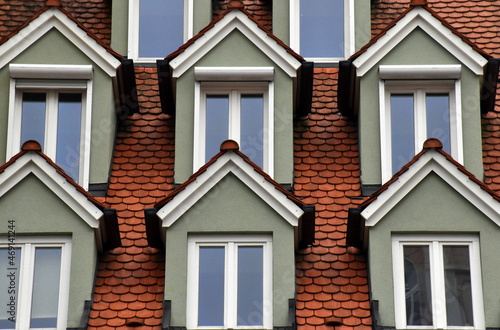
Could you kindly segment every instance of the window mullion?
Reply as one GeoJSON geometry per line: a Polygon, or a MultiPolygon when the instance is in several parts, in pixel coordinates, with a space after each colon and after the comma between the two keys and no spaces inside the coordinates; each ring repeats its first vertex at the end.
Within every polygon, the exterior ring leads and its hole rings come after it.
{"type": "Polygon", "coordinates": [[[417,89],[414,94],[414,99],[415,105],[414,103],[415,119],[415,154],[419,152],[423,148],[423,143],[426,139],[426,130],[427,132],[426,123],[426,117],[425,96],[425,92],[421,89],[417,89]]]}
{"type": "Polygon", "coordinates": [[[56,161],[57,139],[57,131],[58,109],[58,91],[48,91],[47,94],[46,115],[45,132],[45,153],[54,161],[56,161]]]}
{"type": "Polygon", "coordinates": [[[227,276],[225,281],[227,289],[226,291],[225,308],[225,327],[232,328],[236,327],[237,299],[237,245],[233,242],[228,242],[226,250],[227,251],[226,268],[226,272],[227,276]]]}
{"type": "Polygon", "coordinates": [[[446,296],[445,285],[444,272],[443,249],[443,244],[438,242],[432,242],[432,253],[433,259],[431,264],[432,272],[432,277],[434,280],[433,288],[434,287],[432,298],[434,303],[433,312],[433,317],[434,323],[436,327],[441,329],[446,327],[446,296]]]}
{"type": "Polygon", "coordinates": [[[18,314],[16,317],[16,329],[28,329],[30,325],[31,313],[31,302],[33,289],[34,267],[34,254],[35,246],[27,242],[21,249],[21,270],[22,268],[19,284],[19,291],[17,307],[18,309],[18,314]]]}
{"type": "Polygon", "coordinates": [[[229,119],[229,130],[228,135],[229,139],[232,139],[240,143],[241,121],[241,113],[240,115],[241,107],[241,92],[237,90],[232,90],[229,95],[230,100],[229,119]]]}

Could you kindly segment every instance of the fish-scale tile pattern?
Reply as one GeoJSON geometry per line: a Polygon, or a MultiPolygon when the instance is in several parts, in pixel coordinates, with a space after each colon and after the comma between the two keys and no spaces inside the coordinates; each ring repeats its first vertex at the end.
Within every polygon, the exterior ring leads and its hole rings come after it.
{"type": "Polygon", "coordinates": [[[366,262],[364,256],[354,249],[346,247],[346,234],[348,209],[360,204],[360,175],[357,134],[356,125],[340,115],[337,109],[337,96],[338,68],[316,68],[314,72],[314,89],[312,114],[295,126],[295,194],[307,204],[314,204],[316,208],[316,240],[313,246],[301,252],[297,260],[297,323],[300,329],[322,328],[327,321],[336,320],[343,324],[342,329],[371,329],[371,322],[366,262]]]}
{"type": "MultiPolygon", "coordinates": [[[[252,17],[256,19],[260,24],[268,30],[272,32],[272,1],[266,0],[243,0],[244,8],[246,11],[250,13],[252,17]]],[[[222,12],[227,9],[227,5],[230,0],[218,0],[218,4],[217,8],[214,8],[214,17],[218,16],[222,12]]]]}
{"type": "Polygon", "coordinates": [[[136,68],[136,75],[140,112],[126,118],[122,123],[118,131],[109,189],[106,200],[110,207],[116,209],[119,221],[119,226],[123,247],[112,250],[103,257],[100,263],[97,275],[93,306],[91,311],[88,329],[115,329],[131,323],[142,324],[147,328],[157,328],[161,325],[164,279],[164,258],[162,252],[147,246],[143,210],[152,206],[173,190],[173,175],[174,141],[173,120],[161,112],[157,80],[156,68],[136,68]]]}
{"type": "Polygon", "coordinates": [[[497,87],[496,105],[495,110],[483,115],[482,122],[483,132],[483,153],[484,175],[484,181],[490,188],[498,193],[500,192],[500,82],[497,87]]]}
{"type": "MultiPolygon", "coordinates": [[[[60,0],[62,7],[68,11],[93,34],[109,47],[111,38],[111,1],[101,0],[60,0]]],[[[0,38],[7,36],[11,32],[30,18],[45,5],[46,0],[0,0],[0,38]]]]}
{"type": "MultiPolygon", "coordinates": [[[[494,57],[500,56],[500,13],[500,0],[486,1],[488,0],[428,0],[429,7],[448,23],[482,49],[494,57]]],[[[410,0],[377,0],[372,2],[372,35],[374,36],[380,33],[382,29],[403,12],[409,6],[410,0]]]]}

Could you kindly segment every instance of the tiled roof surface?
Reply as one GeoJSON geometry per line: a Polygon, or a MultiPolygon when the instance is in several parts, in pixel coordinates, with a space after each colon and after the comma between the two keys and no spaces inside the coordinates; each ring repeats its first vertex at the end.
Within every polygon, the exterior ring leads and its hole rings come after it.
{"type": "MultiPolygon", "coordinates": [[[[428,6],[447,22],[453,26],[456,30],[464,35],[479,47],[494,57],[500,57],[500,0],[428,0],[428,6]]],[[[410,0],[377,0],[372,2],[372,36],[377,35],[409,6],[410,0]]]]}
{"type": "Polygon", "coordinates": [[[313,247],[300,252],[297,262],[297,322],[300,329],[321,328],[328,320],[339,321],[345,326],[341,329],[371,329],[370,307],[366,263],[364,256],[346,247],[346,236],[348,209],[356,206],[361,200],[351,198],[360,196],[360,176],[358,146],[356,124],[339,114],[337,108],[337,91],[338,69],[330,68],[316,68],[314,78],[313,109],[308,118],[298,123],[295,129],[295,194],[307,204],[316,204],[316,241],[313,247]]]}
{"type": "Polygon", "coordinates": [[[107,201],[117,212],[123,247],[112,250],[101,259],[97,275],[94,302],[90,316],[89,329],[113,329],[130,324],[143,324],[149,328],[158,328],[161,323],[164,279],[164,259],[163,252],[147,246],[143,209],[151,207],[173,190],[174,130],[173,132],[173,120],[161,112],[157,81],[156,68],[136,68],[136,74],[140,112],[125,119],[118,132],[107,201]]]}
{"type": "MultiPolygon", "coordinates": [[[[63,9],[65,9],[93,34],[99,38],[104,44],[109,46],[111,38],[111,1],[95,0],[60,0],[63,9]]],[[[19,26],[29,19],[38,11],[44,7],[46,0],[0,0],[0,39],[6,36],[19,26]]]]}
{"type": "MultiPolygon", "coordinates": [[[[250,15],[258,21],[263,26],[270,31],[272,31],[272,1],[266,0],[243,0],[244,7],[250,15]]],[[[227,3],[231,0],[218,0],[218,8],[214,8],[214,17],[218,15],[223,12],[227,7],[227,3]]]]}

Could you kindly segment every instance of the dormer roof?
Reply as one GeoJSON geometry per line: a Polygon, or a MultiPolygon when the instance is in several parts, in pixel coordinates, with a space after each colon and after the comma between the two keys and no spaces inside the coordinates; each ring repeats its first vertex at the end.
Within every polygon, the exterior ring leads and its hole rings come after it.
{"type": "Polygon", "coordinates": [[[62,34],[72,43],[92,60],[105,72],[110,76],[116,76],[116,69],[120,66],[120,61],[123,57],[114,51],[77,20],[56,1],[48,1],[45,6],[8,35],[0,40],[0,69],[9,63],[17,56],[46,34],[50,29],[55,29],[62,34]]]}
{"type": "Polygon", "coordinates": [[[482,75],[484,67],[491,56],[477,46],[461,33],[443,19],[433,10],[427,6],[426,2],[417,1],[411,4],[401,15],[388,25],[375,37],[350,58],[354,66],[357,70],[357,76],[360,77],[366,73],[397,45],[413,31],[417,28],[421,29],[452,54],[472,71],[478,75],[482,75]]]}
{"type": "Polygon", "coordinates": [[[369,227],[374,226],[414,188],[428,175],[432,172],[436,174],[467,200],[496,224],[500,227],[500,197],[485,184],[468,171],[459,163],[443,150],[441,142],[433,137],[424,142],[423,150],[419,153],[376,192],[358,207],[362,210],[361,215],[365,220],[365,225],[369,227]]]}
{"type": "Polygon", "coordinates": [[[242,7],[230,7],[222,13],[196,35],[188,41],[176,51],[166,57],[165,60],[169,61],[170,65],[173,70],[173,78],[179,77],[191,67],[230,33],[235,30],[238,30],[259,48],[291,77],[295,77],[300,66],[305,60],[263,26],[242,7]]]}
{"type": "Polygon", "coordinates": [[[0,199],[26,177],[31,174],[35,176],[83,220],[88,225],[96,231],[99,249],[110,249],[120,245],[120,240],[116,215],[114,210],[109,209],[80,186],[56,164],[47,156],[41,151],[41,147],[38,142],[30,140],[24,143],[19,153],[14,156],[6,163],[0,167],[0,199]]]}
{"type": "MultiPolygon", "coordinates": [[[[151,215],[153,211],[161,221],[161,227],[166,228],[171,226],[177,221],[209,191],[213,188],[227,175],[231,173],[247,186],[285,220],[293,227],[297,227],[299,235],[299,244],[303,246],[311,244],[314,239],[314,208],[307,205],[276,182],[258,166],[239,150],[238,143],[232,140],[226,140],[221,145],[221,151],[202,167],[165,199],[155,204],[154,211],[149,210],[150,227],[153,228],[151,215]]],[[[158,235],[148,230],[148,240],[152,241],[158,235]]]]}

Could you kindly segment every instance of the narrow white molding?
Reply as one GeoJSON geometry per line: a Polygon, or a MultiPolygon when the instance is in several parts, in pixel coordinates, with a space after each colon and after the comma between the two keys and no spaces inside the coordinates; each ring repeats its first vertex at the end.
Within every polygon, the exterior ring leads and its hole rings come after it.
{"type": "Polygon", "coordinates": [[[406,79],[404,80],[413,79],[460,79],[461,75],[461,65],[381,65],[379,68],[379,75],[381,79],[392,79],[397,80],[406,79]]]}
{"type": "Polygon", "coordinates": [[[75,80],[79,79],[84,80],[89,80],[93,78],[93,69],[91,65],[66,65],[44,64],[9,64],[9,72],[11,78],[17,78],[28,79],[36,77],[36,79],[68,79],[75,80]]]}
{"type": "Polygon", "coordinates": [[[198,81],[236,81],[240,82],[251,81],[274,81],[274,67],[195,67],[195,79],[198,81]]]}

